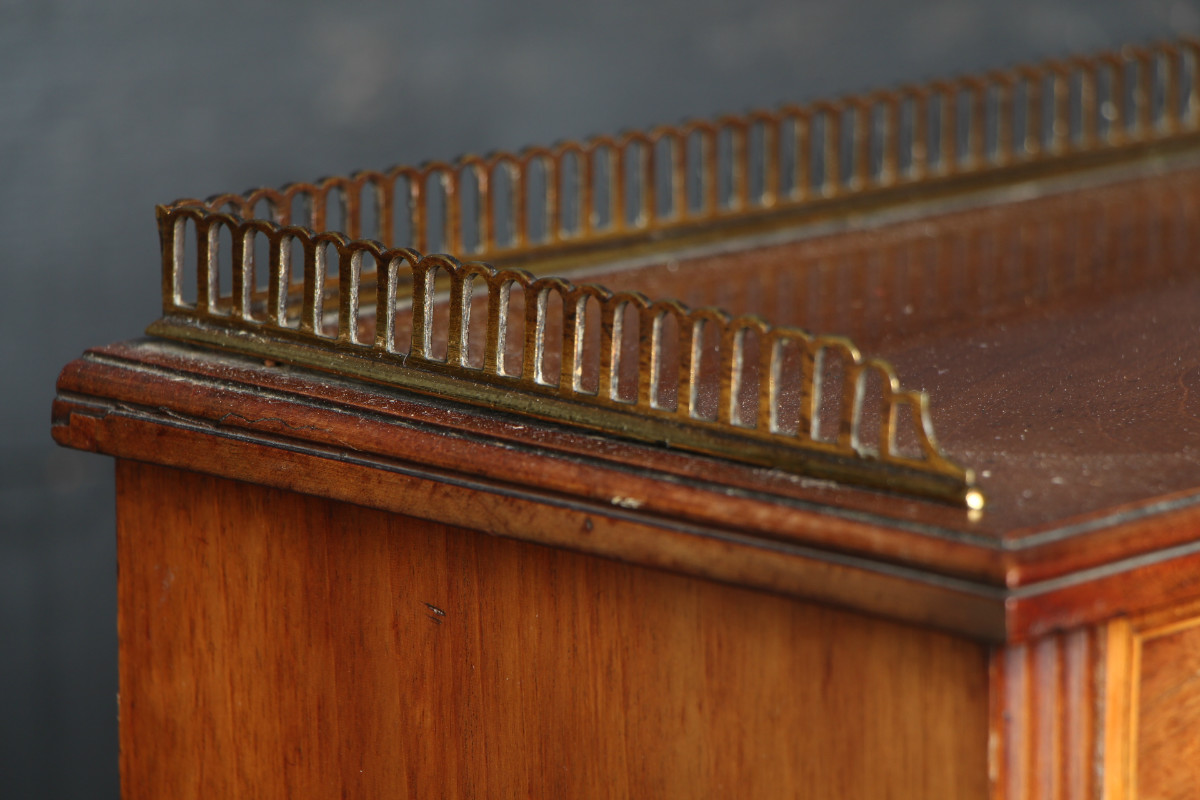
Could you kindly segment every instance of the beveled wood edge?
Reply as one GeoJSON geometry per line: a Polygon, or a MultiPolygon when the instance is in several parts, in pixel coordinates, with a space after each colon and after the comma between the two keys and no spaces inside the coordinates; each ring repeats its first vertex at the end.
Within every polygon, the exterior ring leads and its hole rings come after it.
{"type": "MultiPolygon", "coordinates": [[[[550,492],[636,506],[643,513],[738,530],[742,534],[856,555],[1002,587],[1008,577],[986,538],[875,513],[881,509],[912,506],[914,502],[901,497],[846,488],[640,444],[441,402],[409,393],[297,369],[281,370],[244,357],[207,352],[172,343],[125,343],[92,350],[65,368],[59,382],[60,391],[136,405],[167,408],[221,426],[286,433],[303,439],[527,485],[537,485],[550,492]],[[763,487],[756,479],[766,477],[785,478],[782,487],[763,487]],[[847,496],[873,505],[830,505],[847,496]],[[409,440],[425,436],[438,448],[418,447],[409,440]],[[183,395],[176,390],[185,379],[192,390],[183,395]]],[[[966,513],[930,503],[933,512],[966,517],[966,513]]]]}
{"type": "MultiPolygon", "coordinates": [[[[931,503],[921,504],[896,496],[856,490],[812,480],[769,482],[780,475],[570,430],[439,403],[400,391],[303,370],[266,367],[258,360],[163,342],[137,341],[94,349],[63,371],[62,389],[143,404],[163,404],[223,424],[251,424],[228,412],[229,397],[200,404],[194,391],[186,408],[169,392],[152,393],[154,382],[174,388],[180,377],[222,393],[235,392],[238,402],[269,401],[270,416],[295,403],[306,414],[319,406],[388,424],[406,422],[470,436],[507,448],[527,447],[531,432],[536,432],[538,450],[588,460],[602,468],[666,480],[674,491],[693,485],[709,492],[701,503],[695,494],[668,504],[659,494],[645,498],[647,508],[674,518],[693,518],[709,524],[714,518],[766,537],[864,555],[953,576],[1035,593],[1060,587],[1062,581],[1133,558],[1193,542],[1200,522],[1200,494],[1191,491],[1060,522],[1069,535],[1030,539],[972,533],[969,515],[931,503]],[[721,469],[719,484],[707,476],[714,467],[721,469]],[[131,374],[120,380],[108,366],[131,374]]],[[[592,488],[594,479],[561,486],[558,475],[540,471],[524,479],[546,481],[546,487],[568,492],[592,488]]],[[[354,436],[354,446],[396,455],[395,441],[362,437],[357,429],[342,432],[354,436]]]]}
{"type": "Polygon", "coordinates": [[[324,486],[323,497],[518,539],[820,602],[990,641],[1004,638],[1004,606],[1001,593],[994,588],[862,559],[743,536],[734,532],[672,522],[633,510],[451,475],[423,467],[262,433],[214,429],[210,424],[170,412],[99,402],[94,399],[60,394],[54,405],[54,439],[65,446],[303,493],[316,485],[324,486]]]}
{"type": "Polygon", "coordinates": [[[495,531],[499,534],[835,604],[994,641],[1016,641],[1200,595],[1200,542],[1194,539],[1049,579],[1013,586],[1010,553],[1001,548],[934,540],[867,518],[848,518],[753,497],[721,496],[720,486],[701,487],[670,477],[541,452],[506,441],[483,442],[458,431],[437,430],[436,421],[396,422],[373,438],[360,433],[371,424],[359,408],[321,409],[305,399],[258,396],[226,368],[224,382],[189,376],[192,385],[185,402],[177,390],[181,374],[167,376],[131,362],[85,356],[64,369],[54,411],[54,438],[66,446],[200,471],[485,530],[497,526],[495,517],[466,514],[458,499],[445,501],[446,508],[418,510],[390,496],[364,494],[339,484],[335,466],[355,464],[358,471],[374,469],[464,493],[482,492],[502,506],[511,497],[547,510],[544,526],[495,531]],[[236,442],[256,445],[258,458],[292,452],[327,461],[326,469],[307,468],[308,482],[279,478],[273,470],[245,469],[243,459],[219,457],[219,450],[236,442]],[[640,531],[602,544],[567,533],[556,515],[593,515],[640,531]],[[916,564],[896,557],[895,550],[921,544],[944,556],[916,564]],[[166,429],[189,432],[180,452],[165,452],[166,429]],[[439,466],[421,440],[446,442],[449,449],[439,466]],[[473,459],[489,466],[499,454],[506,458],[501,471],[463,468],[473,459]],[[289,417],[289,408],[322,414],[319,425],[289,417]],[[741,554],[736,561],[715,555],[715,540],[741,554]],[[681,557],[679,540],[709,544],[681,557]],[[771,524],[789,524],[794,535],[770,535],[771,524]],[[859,543],[858,553],[836,545],[842,537],[859,543]],[[728,505],[724,514],[714,513],[714,501],[728,505]],[[197,441],[214,451],[201,458],[197,441]],[[340,429],[325,425],[335,416],[341,418],[340,429]],[[957,562],[943,558],[957,549],[957,562]],[[680,513],[698,507],[702,515],[680,513]]]}
{"type": "Polygon", "coordinates": [[[1165,605],[1193,602],[1200,598],[1200,540],[1167,548],[1061,578],[1010,590],[1008,602],[1009,631],[1022,637],[1035,636],[1113,618],[1142,613],[1165,605]]]}
{"type": "Polygon", "coordinates": [[[1188,490],[1125,505],[1115,509],[1105,509],[1048,523],[1036,533],[1028,535],[1023,529],[1006,532],[1003,537],[1003,547],[1014,554],[1009,580],[1012,587],[1047,582],[1063,576],[1125,559],[1141,552],[1150,552],[1169,546],[1193,541],[1200,526],[1200,490],[1188,490]],[[1086,539],[1086,547],[1079,546],[1086,539]]]}

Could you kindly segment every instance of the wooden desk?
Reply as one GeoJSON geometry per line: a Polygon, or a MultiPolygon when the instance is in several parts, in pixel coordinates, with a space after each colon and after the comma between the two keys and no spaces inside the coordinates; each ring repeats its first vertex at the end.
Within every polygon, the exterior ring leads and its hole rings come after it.
{"type": "MultiPolygon", "coordinates": [[[[932,397],[931,413],[947,455],[975,468],[989,503],[984,511],[857,487],[584,428],[246,355],[154,339],[96,348],[63,370],[53,416],[59,443],[117,457],[122,780],[125,797],[408,796],[982,798],[1190,798],[1200,780],[1200,355],[1195,345],[1200,181],[1194,142],[1183,137],[1111,163],[1097,157],[1069,181],[1021,182],[956,187],[925,205],[883,206],[833,225],[827,216],[710,238],[665,255],[653,249],[603,265],[604,282],[818,330],[844,331],[932,397]],[[752,281],[728,280],[752,266],[752,281]]],[[[341,305],[343,350],[378,332],[341,305]]],[[[402,309],[386,321],[398,339],[422,328],[402,309]]],[[[320,298],[303,310],[319,329],[320,298]]]]}

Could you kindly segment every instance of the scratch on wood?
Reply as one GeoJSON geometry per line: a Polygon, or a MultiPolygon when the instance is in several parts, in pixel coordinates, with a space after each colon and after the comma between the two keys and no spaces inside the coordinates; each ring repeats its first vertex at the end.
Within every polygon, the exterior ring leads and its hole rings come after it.
{"type": "Polygon", "coordinates": [[[423,604],[426,608],[431,613],[427,614],[427,618],[439,625],[443,622],[446,615],[445,611],[427,602],[423,602],[423,604]]]}

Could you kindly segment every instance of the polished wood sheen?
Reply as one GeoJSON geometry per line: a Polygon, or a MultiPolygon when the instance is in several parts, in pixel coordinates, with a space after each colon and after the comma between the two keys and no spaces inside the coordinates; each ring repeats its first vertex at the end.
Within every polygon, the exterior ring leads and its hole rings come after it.
{"type": "Polygon", "coordinates": [[[985,798],[987,794],[987,649],[968,640],[767,594],[500,538],[360,507],[156,466],[118,463],[122,778],[126,798],[389,796],[985,798]]]}
{"type": "Polygon", "coordinates": [[[1138,718],[1138,764],[1137,781],[1139,797],[1183,799],[1195,797],[1198,790],[1194,765],[1200,764],[1200,737],[1197,732],[1200,721],[1200,616],[1157,631],[1151,636],[1143,637],[1140,659],[1138,718]]]}
{"type": "Polygon", "coordinates": [[[991,800],[1123,800],[1196,797],[1200,771],[1200,356],[1196,343],[1200,169],[1194,157],[1162,159],[1093,173],[1086,183],[1040,183],[897,214],[716,242],[668,258],[655,253],[592,270],[587,278],[853,336],[931,394],[934,422],[945,451],[977,470],[989,503],[982,512],[763,469],[276,362],[157,339],[96,347],[62,370],[52,419],[59,443],[118,458],[122,778],[125,797],[660,797],[987,798],[991,800]],[[754,280],[729,280],[730,268],[754,270],[754,280]]]}
{"type": "Polygon", "coordinates": [[[1200,603],[1190,602],[1111,622],[1107,681],[1107,759],[1106,800],[1180,800],[1197,796],[1197,766],[1200,762],[1200,740],[1195,733],[1200,729],[1200,603]]]}
{"type": "Polygon", "coordinates": [[[994,800],[1090,800],[1098,796],[1106,765],[1104,732],[1107,626],[1099,625],[1045,636],[1033,642],[1016,644],[994,651],[992,669],[992,768],[994,800]]]}

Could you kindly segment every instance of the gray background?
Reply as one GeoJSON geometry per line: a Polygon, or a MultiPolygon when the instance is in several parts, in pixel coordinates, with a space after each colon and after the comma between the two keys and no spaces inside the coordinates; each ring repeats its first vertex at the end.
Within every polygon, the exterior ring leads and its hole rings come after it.
{"type": "Polygon", "coordinates": [[[156,236],[152,212],[154,203],[348,171],[639,127],[1057,55],[1200,32],[1200,1],[1014,0],[993,3],[862,0],[836,2],[609,2],[343,4],[337,8],[298,0],[271,8],[225,0],[184,4],[0,1],[0,423],[0,797],[113,797],[117,795],[115,581],[112,466],[107,458],[57,449],[49,439],[49,411],[57,370],[89,346],[138,335],[158,312],[156,236]]]}

